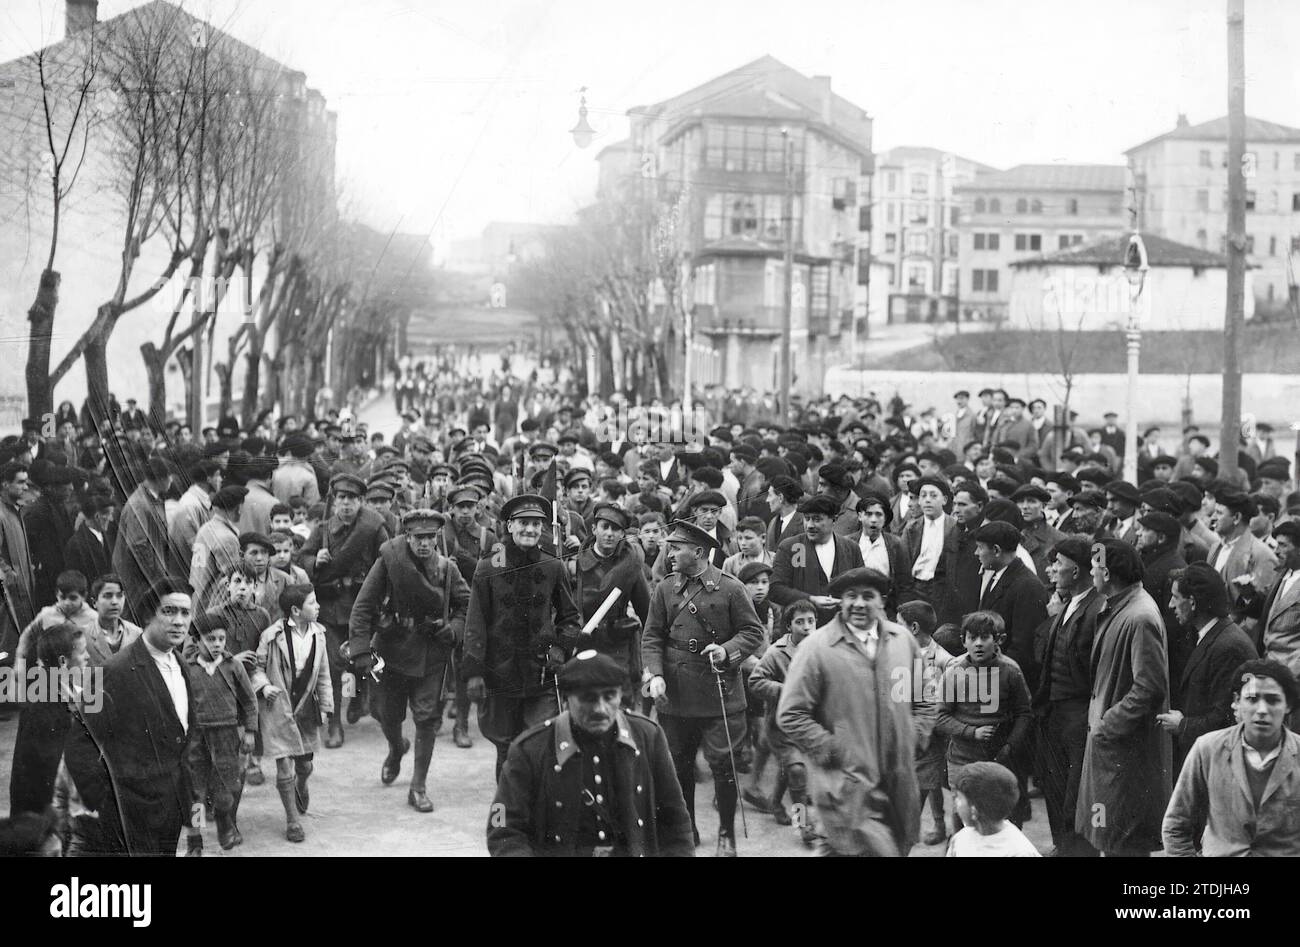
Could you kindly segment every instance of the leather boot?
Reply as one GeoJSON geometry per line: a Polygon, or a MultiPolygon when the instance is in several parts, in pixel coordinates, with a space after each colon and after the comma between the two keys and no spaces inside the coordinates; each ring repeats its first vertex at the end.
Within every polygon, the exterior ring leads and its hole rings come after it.
{"type": "Polygon", "coordinates": [[[228,850],[237,845],[234,821],[229,813],[217,813],[215,818],[219,845],[224,850],[228,850]]]}
{"type": "Polygon", "coordinates": [[[313,761],[304,759],[295,759],[295,801],[297,810],[301,814],[305,814],[308,810],[310,799],[308,780],[314,769],[313,761]]]}
{"type": "Polygon", "coordinates": [[[396,751],[390,743],[388,753],[381,768],[381,781],[385,786],[393,783],[400,773],[402,757],[412,748],[410,739],[403,738],[400,751],[396,751]]]}
{"type": "Polygon", "coordinates": [[[328,715],[328,733],[325,742],[325,748],[330,749],[339,748],[343,746],[344,742],[344,733],[338,712],[333,712],[328,715]]]}
{"type": "Polygon", "coordinates": [[[417,727],[412,780],[408,794],[408,804],[418,812],[429,813],[433,811],[434,807],[426,792],[426,781],[435,742],[435,736],[432,723],[417,727]]]}
{"type": "Polygon", "coordinates": [[[298,818],[296,795],[297,781],[296,776],[291,776],[286,779],[277,776],[276,787],[286,814],[286,839],[292,842],[301,842],[305,840],[305,834],[298,818]]]}
{"type": "Polygon", "coordinates": [[[201,835],[196,834],[194,835],[189,835],[187,839],[187,848],[186,857],[201,857],[203,853],[203,840],[201,835]]]}

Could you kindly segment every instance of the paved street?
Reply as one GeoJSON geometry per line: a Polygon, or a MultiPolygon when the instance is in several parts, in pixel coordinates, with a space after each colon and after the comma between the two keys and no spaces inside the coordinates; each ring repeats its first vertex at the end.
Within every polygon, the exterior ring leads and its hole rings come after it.
{"type": "MultiPolygon", "coordinates": [[[[472,749],[457,749],[450,739],[450,720],[437,744],[429,777],[429,792],[436,808],[432,814],[420,815],[405,804],[411,755],[407,755],[402,776],[388,788],[378,781],[385,745],[376,720],[367,718],[348,730],[344,748],[319,752],[311,782],[311,810],[303,819],[306,841],[296,845],[285,840],[283,812],[274,785],[274,766],[269,760],[263,765],[269,779],[262,786],[246,788],[239,821],[245,844],[225,853],[217,845],[214,826],[205,829],[205,855],[218,857],[427,856],[485,856],[484,830],[492,792],[495,752],[472,725],[475,744],[472,749]]],[[[795,829],[778,826],[770,816],[748,812],[749,838],[737,841],[740,856],[809,856],[795,829]]],[[[17,715],[0,722],[0,796],[3,812],[8,812],[8,781],[17,715]]],[[[706,779],[697,785],[697,802],[703,838],[699,855],[713,853],[712,782],[706,779]]],[[[1025,825],[1025,833],[1041,852],[1051,848],[1040,800],[1035,800],[1035,819],[1025,825]]],[[[912,857],[943,856],[944,845],[915,848],[912,857]]],[[[407,735],[413,737],[413,728],[408,720],[407,735]]],[[[767,789],[773,775],[769,767],[767,789]]]]}

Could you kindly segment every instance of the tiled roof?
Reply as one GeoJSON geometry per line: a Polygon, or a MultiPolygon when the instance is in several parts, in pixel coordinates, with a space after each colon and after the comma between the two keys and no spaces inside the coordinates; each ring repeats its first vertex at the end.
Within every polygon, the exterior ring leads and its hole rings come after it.
{"type": "Polygon", "coordinates": [[[889,166],[910,159],[933,160],[941,160],[945,154],[951,154],[958,160],[967,162],[975,167],[977,174],[999,173],[997,168],[937,148],[926,146],[898,146],[878,153],[877,158],[877,167],[889,166]]]}
{"type": "Polygon", "coordinates": [[[979,191],[993,190],[1004,191],[1036,191],[1048,190],[1071,191],[1110,191],[1121,192],[1125,189],[1127,169],[1121,165],[1077,164],[1026,164],[1013,167],[1005,171],[982,174],[973,182],[959,186],[956,190],[979,191]]]}
{"type": "MultiPolygon", "coordinates": [[[[1228,116],[1224,116],[1196,125],[1182,125],[1127,150],[1126,155],[1163,140],[1203,140],[1226,141],[1228,136],[1228,116]]],[[[1300,143],[1300,129],[1285,125],[1247,116],[1245,128],[1245,140],[1248,145],[1275,143],[1300,143]]]]}
{"type": "MultiPolygon", "coordinates": [[[[820,123],[822,119],[822,98],[825,87],[818,79],[803,75],[768,54],[671,98],[629,110],[635,121],[638,116],[667,119],[667,123],[657,127],[662,131],[674,122],[692,115],[721,115],[741,117],[788,118],[820,123]]],[[[865,151],[871,148],[871,121],[865,110],[832,91],[831,100],[830,128],[865,151]]]]}
{"type": "MultiPolygon", "coordinates": [[[[1068,265],[1092,266],[1123,265],[1131,235],[1126,232],[1075,245],[1066,249],[1033,257],[1012,261],[1011,266],[1068,265]]],[[[1228,261],[1226,256],[1176,242],[1154,234],[1142,233],[1142,239],[1146,248],[1149,267],[1227,267],[1228,261]]]]}

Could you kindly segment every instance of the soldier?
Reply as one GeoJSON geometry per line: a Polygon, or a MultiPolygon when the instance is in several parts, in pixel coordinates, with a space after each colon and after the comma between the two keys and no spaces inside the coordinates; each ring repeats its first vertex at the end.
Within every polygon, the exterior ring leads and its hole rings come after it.
{"type": "MultiPolygon", "coordinates": [[[[455,487],[444,497],[450,513],[450,519],[441,534],[444,554],[453,557],[467,585],[472,582],[478,562],[488,554],[498,541],[495,533],[477,522],[482,495],[478,488],[471,486],[455,487]]],[[[454,701],[453,711],[454,715],[453,739],[457,748],[470,748],[474,744],[468,730],[470,704],[465,679],[458,673],[463,656],[463,643],[459,641],[453,653],[454,701]]]]}
{"type": "Polygon", "coordinates": [[[740,674],[741,663],[762,645],[763,629],[744,585],[707,561],[716,540],[698,526],[680,521],[666,540],[675,574],[663,579],[653,594],[642,646],[648,695],[659,704],[659,720],[665,731],[698,845],[699,835],[694,812],[695,758],[702,745],[714,779],[715,799],[720,819],[717,856],[735,857],[734,829],[737,792],[734,758],[746,735],[746,700],[740,674]]]}
{"type": "Polygon", "coordinates": [[[319,620],[325,627],[328,643],[328,655],[335,710],[331,713],[325,747],[331,749],[343,746],[344,733],[339,711],[341,704],[341,677],[348,663],[341,649],[347,639],[351,611],[358,593],[383,544],[391,537],[382,518],[370,509],[363,509],[364,481],[353,473],[338,473],[329,481],[333,512],[317,526],[299,554],[299,565],[305,569],[313,582],[321,606],[319,620]]]}
{"type": "Polygon", "coordinates": [[[586,526],[591,527],[595,504],[592,494],[592,473],[587,469],[575,467],[564,476],[565,500],[563,506],[581,518],[586,526]]]}
{"type": "Polygon", "coordinates": [[[662,729],[648,718],[620,708],[625,671],[610,657],[589,649],[580,653],[559,672],[558,684],[566,705],[564,712],[524,733],[511,747],[501,775],[488,826],[487,841],[491,856],[692,856],[694,852],[689,818],[662,729]]]}
{"type": "Polygon", "coordinates": [[[402,758],[412,744],[401,735],[408,704],[415,725],[414,768],[407,803],[422,814],[434,811],[425,786],[441,711],[443,682],[452,650],[462,637],[470,589],[452,559],[436,551],[439,535],[446,521],[444,514],[426,508],[408,511],[401,522],[405,534],[384,543],[357,597],[350,618],[350,650],[358,675],[370,674],[376,654],[384,661],[377,702],[380,722],[389,747],[381,772],[381,781],[388,786],[398,777],[402,758]]]}
{"type": "Polygon", "coordinates": [[[501,510],[511,541],[497,545],[490,557],[480,562],[474,575],[465,632],[463,674],[470,700],[483,700],[479,717],[480,731],[496,745],[498,778],[510,744],[522,732],[559,712],[553,675],[576,640],[580,619],[562,562],[539,547],[541,535],[552,514],[551,502],[536,494],[524,494],[508,500],[501,510]]]}
{"type": "Polygon", "coordinates": [[[648,614],[650,594],[644,575],[644,556],[639,548],[624,539],[629,523],[627,514],[614,503],[601,503],[593,511],[593,537],[576,556],[576,598],[585,626],[613,590],[619,589],[620,598],[591,633],[590,647],[613,658],[629,675],[623,686],[624,698],[631,707],[641,680],[641,668],[639,632],[648,614]],[[629,603],[637,618],[627,617],[629,603]]]}

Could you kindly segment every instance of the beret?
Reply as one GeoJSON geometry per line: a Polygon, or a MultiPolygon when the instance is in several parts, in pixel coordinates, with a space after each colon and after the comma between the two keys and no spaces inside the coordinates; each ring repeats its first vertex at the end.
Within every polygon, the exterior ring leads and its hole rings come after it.
{"type": "Polygon", "coordinates": [[[756,463],[758,459],[758,453],[753,447],[746,444],[741,444],[732,448],[730,452],[733,457],[738,457],[750,464],[756,463]]]}
{"type": "Polygon", "coordinates": [[[689,509],[694,510],[702,506],[710,506],[715,507],[721,510],[727,506],[727,502],[724,496],[720,492],[713,490],[707,490],[698,494],[692,498],[689,505],[689,509]]]}
{"type": "Polygon", "coordinates": [[[1177,538],[1181,533],[1181,526],[1175,518],[1164,512],[1155,511],[1139,518],[1140,525],[1150,528],[1169,537],[1177,538]]]}
{"type": "Polygon", "coordinates": [[[565,693],[590,688],[604,688],[621,686],[626,682],[627,674],[614,659],[595,650],[585,650],[578,653],[559,670],[556,680],[560,691],[565,693]]]}
{"type": "Polygon", "coordinates": [[[830,484],[839,488],[851,487],[852,483],[847,470],[840,464],[825,464],[818,471],[818,477],[830,484]]]}
{"type": "Polygon", "coordinates": [[[1138,490],[1136,486],[1126,481],[1120,480],[1114,480],[1107,483],[1105,486],[1106,493],[1127,501],[1135,505],[1140,502],[1140,498],[1138,490]]]}
{"type": "Polygon", "coordinates": [[[211,502],[212,506],[229,512],[237,508],[245,501],[248,492],[247,487],[232,485],[223,487],[212,495],[211,502]]]}
{"type": "Polygon", "coordinates": [[[1043,488],[1032,484],[1028,484],[1019,487],[1012,494],[1010,498],[1013,501],[1018,501],[1022,499],[1035,499],[1045,503],[1050,501],[1051,497],[1050,493],[1043,488]]]}
{"type": "Polygon", "coordinates": [[[868,588],[874,590],[883,596],[888,593],[890,585],[889,578],[877,570],[863,567],[845,571],[833,579],[828,586],[827,595],[839,597],[849,590],[855,588],[868,588]]]}
{"type": "Polygon", "coordinates": [[[996,547],[1005,551],[1014,551],[1020,543],[1020,531],[1009,522],[1001,521],[991,521],[983,524],[974,531],[972,538],[977,542],[983,542],[996,547]]]}
{"type": "Polygon", "coordinates": [[[1078,506],[1088,506],[1097,509],[1104,509],[1106,504],[1104,495],[1099,491],[1082,491],[1069,498],[1068,503],[1071,507],[1078,506]]]}
{"type": "Polygon", "coordinates": [[[738,578],[743,583],[747,583],[753,580],[758,576],[762,574],[771,574],[773,570],[771,565],[760,560],[748,562],[742,566],[738,572],[738,578]]]}
{"type": "Polygon", "coordinates": [[[1052,551],[1054,555],[1063,556],[1069,559],[1082,569],[1088,566],[1091,561],[1091,543],[1083,539],[1071,537],[1066,537],[1055,544],[1052,551]]]}

